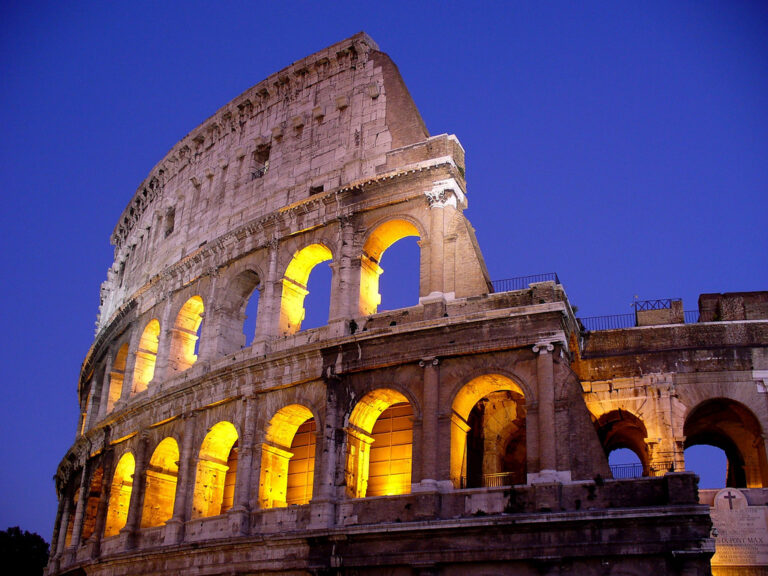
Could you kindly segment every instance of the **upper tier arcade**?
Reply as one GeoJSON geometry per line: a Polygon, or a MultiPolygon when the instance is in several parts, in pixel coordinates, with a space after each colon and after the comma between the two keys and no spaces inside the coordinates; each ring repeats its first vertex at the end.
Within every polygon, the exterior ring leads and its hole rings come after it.
{"type": "Polygon", "coordinates": [[[269,237],[280,236],[278,212],[315,196],[323,197],[319,212],[313,207],[301,211],[302,226],[320,225],[340,214],[325,209],[338,192],[358,181],[370,179],[387,170],[387,152],[427,140],[428,132],[395,65],[366,34],[360,33],[279,71],[234,99],[180,141],[151,171],[121,215],[110,239],[115,246],[115,260],[102,287],[101,306],[97,330],[102,329],[124,303],[181,260],[198,253],[200,248],[247,226],[268,230],[269,237]]]}

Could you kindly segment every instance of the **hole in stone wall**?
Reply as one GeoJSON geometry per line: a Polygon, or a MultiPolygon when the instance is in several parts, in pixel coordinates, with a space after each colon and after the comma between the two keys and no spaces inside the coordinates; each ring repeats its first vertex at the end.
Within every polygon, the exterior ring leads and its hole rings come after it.
{"type": "Polygon", "coordinates": [[[684,453],[686,470],[696,473],[699,477],[699,488],[704,489],[717,489],[726,487],[726,481],[728,474],[728,460],[725,451],[717,447],[704,444],[688,447],[684,453]]]}
{"type": "Polygon", "coordinates": [[[329,265],[321,263],[312,270],[308,280],[307,287],[309,292],[304,300],[305,316],[301,324],[301,330],[316,328],[327,325],[329,316],[332,272],[329,265]]]}

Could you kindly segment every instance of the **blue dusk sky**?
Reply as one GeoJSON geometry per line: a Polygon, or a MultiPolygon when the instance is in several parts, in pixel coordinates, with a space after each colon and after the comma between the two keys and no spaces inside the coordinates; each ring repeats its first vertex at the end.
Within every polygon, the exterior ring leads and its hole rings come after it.
{"type": "MultiPolygon", "coordinates": [[[[747,1],[551,2],[129,2],[43,2],[7,0],[0,5],[0,157],[2,204],[0,211],[2,331],[0,337],[3,400],[0,404],[0,530],[15,524],[50,539],[57,507],[52,474],[74,438],[78,413],[76,393],[80,365],[92,341],[101,284],[114,255],[108,239],[119,216],[148,172],[179,139],[244,90],[297,60],[364,29],[397,64],[431,134],[455,133],[467,151],[468,211],[493,280],[556,271],[580,317],[628,313],[633,299],[683,297],[685,310],[695,310],[699,293],[768,290],[768,3],[747,1]]],[[[401,261],[410,260],[407,248],[384,255],[384,306],[416,303],[415,277],[401,261]]]]}

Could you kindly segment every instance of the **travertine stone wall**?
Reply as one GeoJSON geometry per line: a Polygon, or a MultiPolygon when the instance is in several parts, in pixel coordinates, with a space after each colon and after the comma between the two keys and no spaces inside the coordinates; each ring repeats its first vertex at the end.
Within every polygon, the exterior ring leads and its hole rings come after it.
{"type": "Polygon", "coordinates": [[[347,568],[369,573],[538,573],[620,574],[631,573],[708,574],[711,549],[708,508],[696,504],[695,476],[684,472],[684,446],[722,437],[734,464],[729,482],[762,488],[768,480],[763,431],[768,420],[768,323],[754,294],[705,302],[700,325],[670,324],[588,334],[581,328],[559,282],[539,282],[517,291],[494,293],[467,210],[464,150],[455,135],[430,136],[395,66],[362,32],[289,66],[237,97],[173,147],[143,182],[114,228],[115,260],[104,283],[96,337],[83,363],[78,389],[81,418],[74,443],[57,470],[59,505],[48,573],[130,574],[329,573],[347,568]],[[381,257],[395,241],[416,236],[419,248],[419,299],[406,309],[380,310],[381,257]],[[328,323],[308,331],[302,324],[310,273],[325,261],[332,272],[328,323]],[[672,462],[673,473],[629,481],[612,480],[607,454],[619,446],[638,451],[646,477],[672,462]],[[243,334],[247,303],[259,297],[253,341],[243,334]],[[725,323],[704,319],[705,310],[739,317],[725,323]]]}

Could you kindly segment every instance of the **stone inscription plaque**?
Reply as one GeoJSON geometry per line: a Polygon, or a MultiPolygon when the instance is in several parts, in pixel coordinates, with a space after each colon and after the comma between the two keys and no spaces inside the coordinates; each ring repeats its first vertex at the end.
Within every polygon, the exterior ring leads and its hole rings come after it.
{"type": "Polygon", "coordinates": [[[718,492],[714,500],[714,505],[710,511],[714,530],[716,551],[711,562],[712,566],[768,566],[768,523],[766,519],[766,508],[761,506],[750,507],[742,492],[733,488],[727,488],[718,492]]]}

